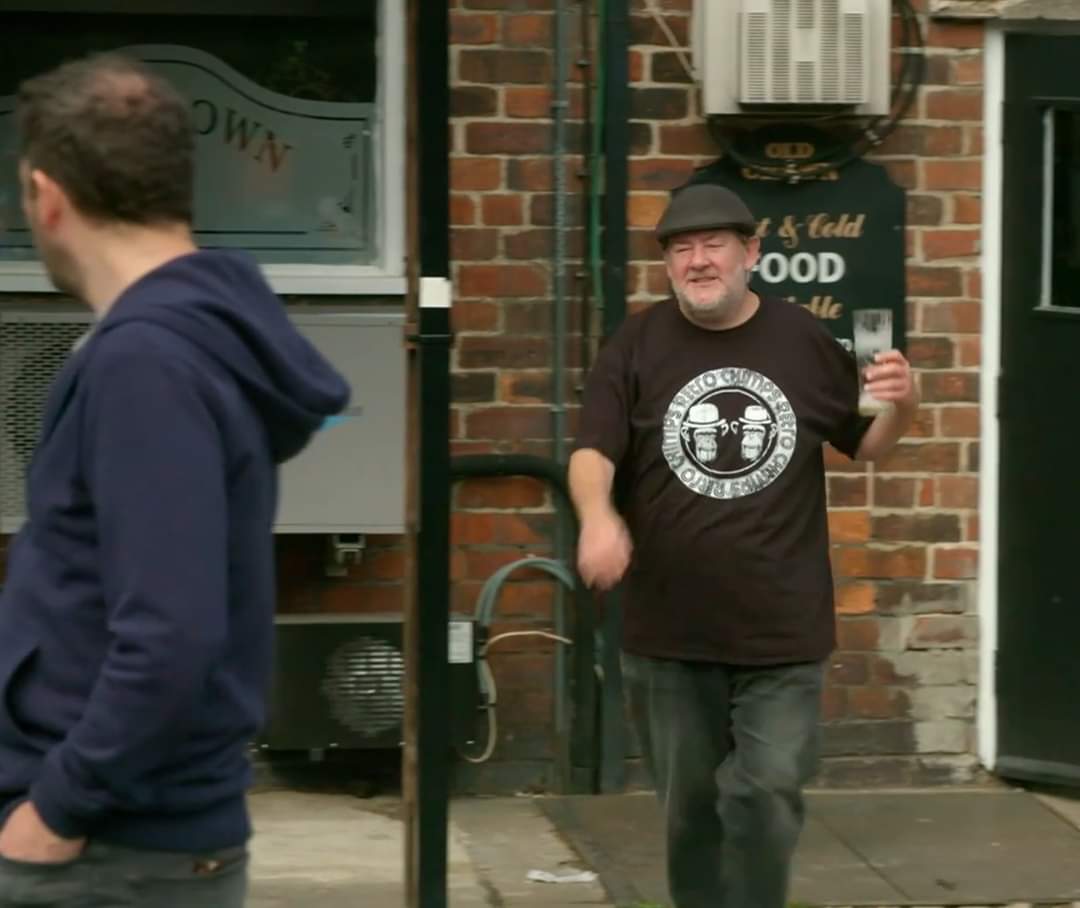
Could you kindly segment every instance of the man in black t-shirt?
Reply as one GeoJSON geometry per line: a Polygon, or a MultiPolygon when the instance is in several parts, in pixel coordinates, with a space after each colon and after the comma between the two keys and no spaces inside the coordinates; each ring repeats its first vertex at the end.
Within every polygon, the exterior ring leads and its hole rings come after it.
{"type": "Polygon", "coordinates": [[[584,582],[603,591],[622,584],[625,604],[624,668],[632,715],[666,814],[669,884],[675,908],[782,908],[786,899],[790,862],[803,822],[802,788],[816,772],[822,677],[835,637],[822,446],[826,441],[848,456],[868,461],[884,455],[909,428],[919,404],[909,365],[898,351],[883,352],[867,370],[866,390],[889,407],[872,419],[859,416],[856,361],[811,314],[800,307],[753,293],[748,280],[760,254],[754,218],[737,195],[717,185],[699,184],[677,190],[656,228],[675,297],[626,320],[602,350],[587,380],[580,430],[570,462],[570,487],[581,525],[577,563],[584,582]]]}

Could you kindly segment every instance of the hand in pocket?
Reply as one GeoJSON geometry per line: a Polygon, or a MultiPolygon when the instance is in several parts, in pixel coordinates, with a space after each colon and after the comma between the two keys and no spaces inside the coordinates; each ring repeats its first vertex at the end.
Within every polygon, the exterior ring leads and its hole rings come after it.
{"type": "Polygon", "coordinates": [[[85,847],[86,839],[69,839],[58,836],[45,824],[35,807],[29,800],[19,805],[10,815],[0,832],[0,856],[12,860],[26,863],[53,864],[69,863],[77,859],[85,847]]]}

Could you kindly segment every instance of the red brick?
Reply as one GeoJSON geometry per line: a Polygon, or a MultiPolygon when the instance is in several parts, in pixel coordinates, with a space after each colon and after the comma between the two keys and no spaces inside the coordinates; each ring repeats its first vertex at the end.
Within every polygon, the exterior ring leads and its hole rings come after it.
{"type": "Polygon", "coordinates": [[[837,586],[836,593],[836,611],[840,614],[846,615],[865,614],[873,612],[875,607],[875,591],[873,585],[866,583],[845,583],[837,586]]]}
{"type": "Polygon", "coordinates": [[[920,480],[917,495],[917,503],[920,508],[925,508],[932,507],[934,503],[934,499],[935,479],[927,478],[920,480]]]}
{"type": "Polygon", "coordinates": [[[939,196],[908,194],[907,199],[907,223],[912,226],[936,226],[942,223],[944,211],[944,205],[942,200],[939,196]]]}
{"type": "Polygon", "coordinates": [[[545,84],[551,80],[551,54],[545,51],[525,50],[482,50],[462,49],[458,56],[458,71],[461,81],[496,85],[515,84],[545,84]]]}
{"type": "Polygon", "coordinates": [[[945,407],[940,410],[941,428],[941,434],[945,437],[951,437],[978,438],[980,434],[980,411],[978,407],[945,407]]]}
{"type": "Polygon", "coordinates": [[[981,55],[958,57],[950,61],[951,67],[951,80],[953,84],[962,85],[968,84],[975,85],[982,85],[984,80],[984,62],[981,55]]]}
{"type": "Polygon", "coordinates": [[[864,474],[860,476],[828,476],[828,499],[830,507],[865,507],[868,503],[867,478],[864,474]]]}
{"type": "Polygon", "coordinates": [[[539,439],[551,436],[551,414],[548,408],[523,406],[500,406],[481,409],[465,415],[465,435],[472,438],[513,439],[528,438],[539,439]]]}
{"type": "Polygon", "coordinates": [[[458,484],[457,489],[457,507],[478,509],[487,508],[501,509],[534,508],[543,506],[547,501],[546,488],[542,482],[526,477],[493,477],[480,479],[471,479],[458,484]]]}
{"type": "Polygon", "coordinates": [[[934,409],[922,406],[917,413],[907,433],[909,438],[933,438],[938,436],[936,414],[934,409]]]}
{"type": "Polygon", "coordinates": [[[498,35],[498,17],[493,14],[452,12],[449,17],[450,35],[450,45],[478,45],[494,43],[498,35]]]}
{"type": "Polygon", "coordinates": [[[955,160],[941,159],[922,161],[923,175],[922,188],[932,190],[961,190],[978,191],[982,185],[982,160],[955,160]]]}
{"type": "Polygon", "coordinates": [[[976,195],[967,195],[957,194],[952,197],[952,217],[954,222],[960,224],[980,224],[982,220],[982,210],[981,197],[976,195]]]}
{"type": "Polygon", "coordinates": [[[633,227],[654,227],[667,205],[668,199],[666,195],[651,193],[634,193],[629,197],[627,209],[628,224],[633,227]]]}
{"type": "Polygon", "coordinates": [[[475,117],[494,116],[498,109],[498,91],[493,88],[481,86],[455,86],[451,88],[450,111],[452,117],[475,117]]]}
{"type": "Polygon", "coordinates": [[[494,372],[473,372],[458,372],[451,375],[451,395],[454,403],[487,404],[494,402],[495,396],[496,377],[494,372]]]}
{"type": "Polygon", "coordinates": [[[450,241],[451,253],[451,259],[457,261],[489,261],[496,257],[498,236],[497,231],[488,229],[477,229],[457,228],[451,232],[450,241]]]}
{"type": "Polygon", "coordinates": [[[978,269],[973,269],[965,272],[965,295],[974,299],[982,299],[982,272],[978,269]]]}
{"type": "Polygon", "coordinates": [[[475,223],[476,211],[475,202],[471,196],[451,193],[449,207],[450,221],[452,225],[467,225],[475,223]]]}
{"type": "Polygon", "coordinates": [[[972,509],[978,507],[979,489],[977,476],[941,476],[937,478],[938,496],[938,507],[953,509],[972,509]]]}
{"type": "Polygon", "coordinates": [[[349,567],[348,577],[353,580],[388,582],[402,580],[405,576],[408,565],[405,550],[401,548],[370,549],[364,553],[358,564],[349,567]]]}
{"type": "Polygon", "coordinates": [[[486,157],[456,157],[451,159],[450,168],[450,185],[453,190],[462,191],[489,191],[499,188],[502,182],[502,161],[496,158],[486,157]]]}
{"type": "Polygon", "coordinates": [[[964,229],[934,230],[922,229],[922,247],[924,258],[929,260],[968,257],[975,255],[979,252],[980,230],[964,229]]]}
{"type": "Polygon", "coordinates": [[[659,153],[667,155],[691,155],[696,156],[715,155],[718,151],[717,145],[708,132],[704,124],[684,125],[659,125],[659,153]]]}
{"type": "Polygon", "coordinates": [[[523,197],[519,194],[492,194],[482,196],[481,203],[483,223],[490,226],[511,226],[522,225],[524,218],[524,212],[523,197]]]}
{"type": "Polygon", "coordinates": [[[525,230],[503,236],[503,241],[506,258],[514,259],[526,259],[533,260],[545,258],[550,256],[553,248],[553,239],[551,229],[543,229],[525,230]]]}
{"type": "Polygon", "coordinates": [[[879,508],[909,508],[914,505],[915,497],[915,480],[910,478],[887,477],[874,477],[874,507],[879,508]]]}
{"type": "Polygon", "coordinates": [[[975,641],[977,633],[976,618],[957,615],[922,615],[916,617],[909,638],[908,645],[910,649],[966,648],[975,641]]]}
{"type": "Polygon", "coordinates": [[[879,515],[874,517],[872,535],[875,540],[897,542],[958,542],[961,538],[961,526],[958,516],[950,514],[926,514],[916,513],[879,515]]]}
{"type": "Polygon", "coordinates": [[[981,126],[970,126],[965,128],[964,154],[970,156],[983,156],[985,147],[985,132],[981,126]]]}
{"type": "Polygon", "coordinates": [[[543,153],[550,146],[550,126],[540,123],[507,123],[473,122],[465,125],[465,150],[471,154],[506,154],[510,155],[543,153]]]}
{"type": "Polygon", "coordinates": [[[542,296],[548,291],[548,281],[546,273],[537,265],[517,264],[485,265],[473,264],[463,264],[458,268],[457,283],[457,295],[464,297],[535,297],[542,296]]]}
{"type": "Polygon", "coordinates": [[[854,718],[869,719],[882,719],[900,717],[908,714],[909,702],[907,695],[901,690],[872,686],[850,687],[848,691],[849,714],[854,718]]]}
{"type": "Polygon", "coordinates": [[[958,268],[943,266],[908,266],[907,273],[908,295],[914,297],[953,297],[960,296],[962,292],[962,273],[958,268]]]}
{"type": "Polygon", "coordinates": [[[532,86],[508,86],[504,92],[506,114],[511,117],[540,119],[550,117],[552,98],[550,89],[546,87],[532,86]]]}
{"type": "Polygon", "coordinates": [[[961,337],[956,339],[957,359],[957,365],[961,367],[977,367],[981,365],[981,337],[975,336],[973,337],[961,337]]]}
{"type": "Polygon", "coordinates": [[[495,542],[495,522],[494,515],[490,513],[468,512],[456,511],[451,513],[450,521],[451,531],[451,541],[455,544],[491,544],[495,542]]]}
{"type": "Polygon", "coordinates": [[[954,122],[978,120],[982,119],[983,98],[982,91],[973,89],[933,89],[925,93],[925,114],[928,119],[940,119],[954,122]]]}
{"type": "Polygon", "coordinates": [[[926,46],[959,49],[982,49],[984,41],[984,29],[981,21],[967,22],[959,22],[931,20],[926,31],[926,46]]]}
{"type": "Polygon", "coordinates": [[[666,88],[650,87],[631,88],[630,105],[630,117],[636,120],[681,120],[687,117],[690,107],[690,94],[688,90],[680,87],[674,88],[666,88]]]}
{"type": "Polygon", "coordinates": [[[553,45],[553,29],[554,17],[549,14],[523,14],[506,16],[504,20],[504,41],[508,46],[550,49],[553,45]]]}
{"type": "Polygon", "coordinates": [[[889,159],[881,162],[889,176],[896,185],[908,190],[915,189],[918,183],[915,160],[899,159],[889,159]]]}
{"type": "Polygon", "coordinates": [[[959,301],[929,302],[922,304],[922,330],[928,333],[963,334],[976,334],[981,331],[982,315],[982,307],[977,301],[959,301]]]}
{"type": "Polygon", "coordinates": [[[915,442],[909,443],[901,442],[889,454],[875,463],[880,472],[893,473],[918,473],[957,472],[960,464],[960,447],[957,443],[915,442]]]}
{"type": "Polygon", "coordinates": [[[838,649],[842,651],[873,651],[877,649],[879,640],[879,628],[876,618],[842,618],[837,623],[837,633],[838,649]]]}
{"type": "Polygon", "coordinates": [[[544,403],[550,399],[552,388],[552,381],[549,373],[544,371],[518,371],[501,373],[499,378],[500,386],[499,399],[508,403],[544,403]]]}
{"type": "Polygon", "coordinates": [[[630,50],[628,59],[629,81],[633,83],[644,81],[645,67],[645,56],[641,51],[635,50],[630,50]]]}
{"type": "Polygon", "coordinates": [[[870,517],[868,511],[833,510],[828,513],[828,527],[831,540],[835,543],[851,543],[869,540],[870,530],[870,517]]]}
{"type": "Polygon", "coordinates": [[[653,158],[631,161],[629,167],[629,184],[631,190],[659,190],[668,191],[685,183],[694,170],[693,162],[686,159],[677,159],[653,158]]]}
{"type": "Polygon", "coordinates": [[[863,547],[839,547],[832,552],[838,576],[852,578],[879,578],[884,579],[907,578],[921,578],[925,575],[926,563],[926,551],[921,547],[910,546],[891,549],[874,549],[863,547]]]}
{"type": "Polygon", "coordinates": [[[979,375],[975,372],[926,372],[921,377],[922,399],[927,402],[973,402],[979,400],[979,375]]]}
{"type": "MultiPolygon", "coordinates": [[[[657,23],[650,10],[650,14],[640,15],[631,15],[630,20],[630,44],[635,45],[649,45],[661,47],[667,49],[671,47],[670,40],[665,32],[657,23]]],[[[687,47],[689,40],[689,18],[685,16],[677,16],[665,15],[664,19],[681,47],[687,47]]],[[[665,4],[660,8],[666,8],[665,4]]]]}
{"type": "Polygon", "coordinates": [[[934,569],[933,576],[942,579],[972,579],[977,576],[978,560],[978,548],[940,548],[935,550],[933,557],[934,569]]]}
{"type": "Polygon", "coordinates": [[[404,603],[404,586],[399,583],[380,585],[357,585],[337,583],[325,587],[320,591],[318,601],[318,612],[340,614],[375,613],[396,613],[402,610],[404,603]]]}
{"type": "Polygon", "coordinates": [[[840,653],[832,654],[828,661],[828,670],[826,674],[826,683],[830,685],[860,685],[865,684],[868,678],[868,662],[866,654],[856,653],[840,653]]]}
{"type": "Polygon", "coordinates": [[[499,326],[499,304],[491,301],[465,300],[455,302],[451,310],[451,317],[455,332],[489,332],[496,331],[499,326]]]}
{"type": "Polygon", "coordinates": [[[931,369],[948,368],[954,364],[954,345],[951,339],[943,337],[914,337],[909,340],[907,348],[907,358],[913,367],[919,369],[931,369]]]}
{"type": "Polygon", "coordinates": [[[888,138],[875,152],[876,156],[906,155],[929,156],[940,156],[955,155],[961,153],[963,146],[963,130],[958,126],[902,126],[891,134],[888,138]]]}
{"type": "Polygon", "coordinates": [[[978,542],[980,538],[980,518],[978,514],[970,514],[966,521],[966,531],[965,540],[978,542]]]}
{"type": "Polygon", "coordinates": [[[548,365],[551,345],[549,339],[543,336],[510,336],[502,335],[472,335],[459,338],[457,345],[458,366],[463,369],[497,369],[506,368],[517,369],[543,367],[548,365]]]}

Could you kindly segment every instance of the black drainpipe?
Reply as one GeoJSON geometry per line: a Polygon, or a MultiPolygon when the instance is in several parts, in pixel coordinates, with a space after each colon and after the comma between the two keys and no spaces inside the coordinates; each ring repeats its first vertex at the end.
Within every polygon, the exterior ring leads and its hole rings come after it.
{"type": "MultiPolygon", "coordinates": [[[[603,290],[604,294],[602,328],[605,339],[619,327],[626,315],[626,278],[628,251],[626,209],[628,194],[628,167],[630,104],[629,71],[629,0],[605,0],[606,19],[603,30],[607,75],[605,83],[604,175],[603,290]]],[[[625,786],[625,762],[627,747],[620,654],[622,637],[622,610],[617,593],[606,598],[602,627],[602,650],[600,657],[604,679],[600,712],[601,765],[599,769],[599,789],[604,792],[621,791],[625,786]]]]}
{"type": "Polygon", "coordinates": [[[450,474],[449,470],[450,394],[450,310],[438,293],[425,295],[426,279],[449,279],[449,36],[447,4],[437,8],[425,3],[421,14],[414,7],[416,85],[417,161],[417,248],[408,249],[418,266],[420,290],[416,343],[419,359],[419,484],[415,575],[417,583],[416,639],[418,655],[407,683],[415,686],[415,753],[404,753],[406,772],[414,768],[418,816],[407,853],[413,858],[409,881],[416,891],[406,893],[411,908],[447,908],[447,843],[450,757],[448,634],[450,607],[450,474]]]}

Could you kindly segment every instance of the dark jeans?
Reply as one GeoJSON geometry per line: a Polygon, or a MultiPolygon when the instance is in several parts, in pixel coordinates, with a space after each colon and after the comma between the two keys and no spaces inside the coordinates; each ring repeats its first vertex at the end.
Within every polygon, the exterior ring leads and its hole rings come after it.
{"type": "Polygon", "coordinates": [[[786,903],[790,864],[804,820],[802,789],[817,770],[823,662],[760,668],[651,659],[624,654],[623,666],[633,719],[666,816],[667,867],[669,887],[675,908],[782,908],[786,903]]]}
{"type": "Polygon", "coordinates": [[[80,857],[71,862],[58,865],[38,865],[0,858],[0,908],[22,908],[28,906],[55,908],[216,908],[242,908],[246,898],[248,857],[246,849],[241,847],[204,854],[144,851],[91,842],[80,857]]]}

